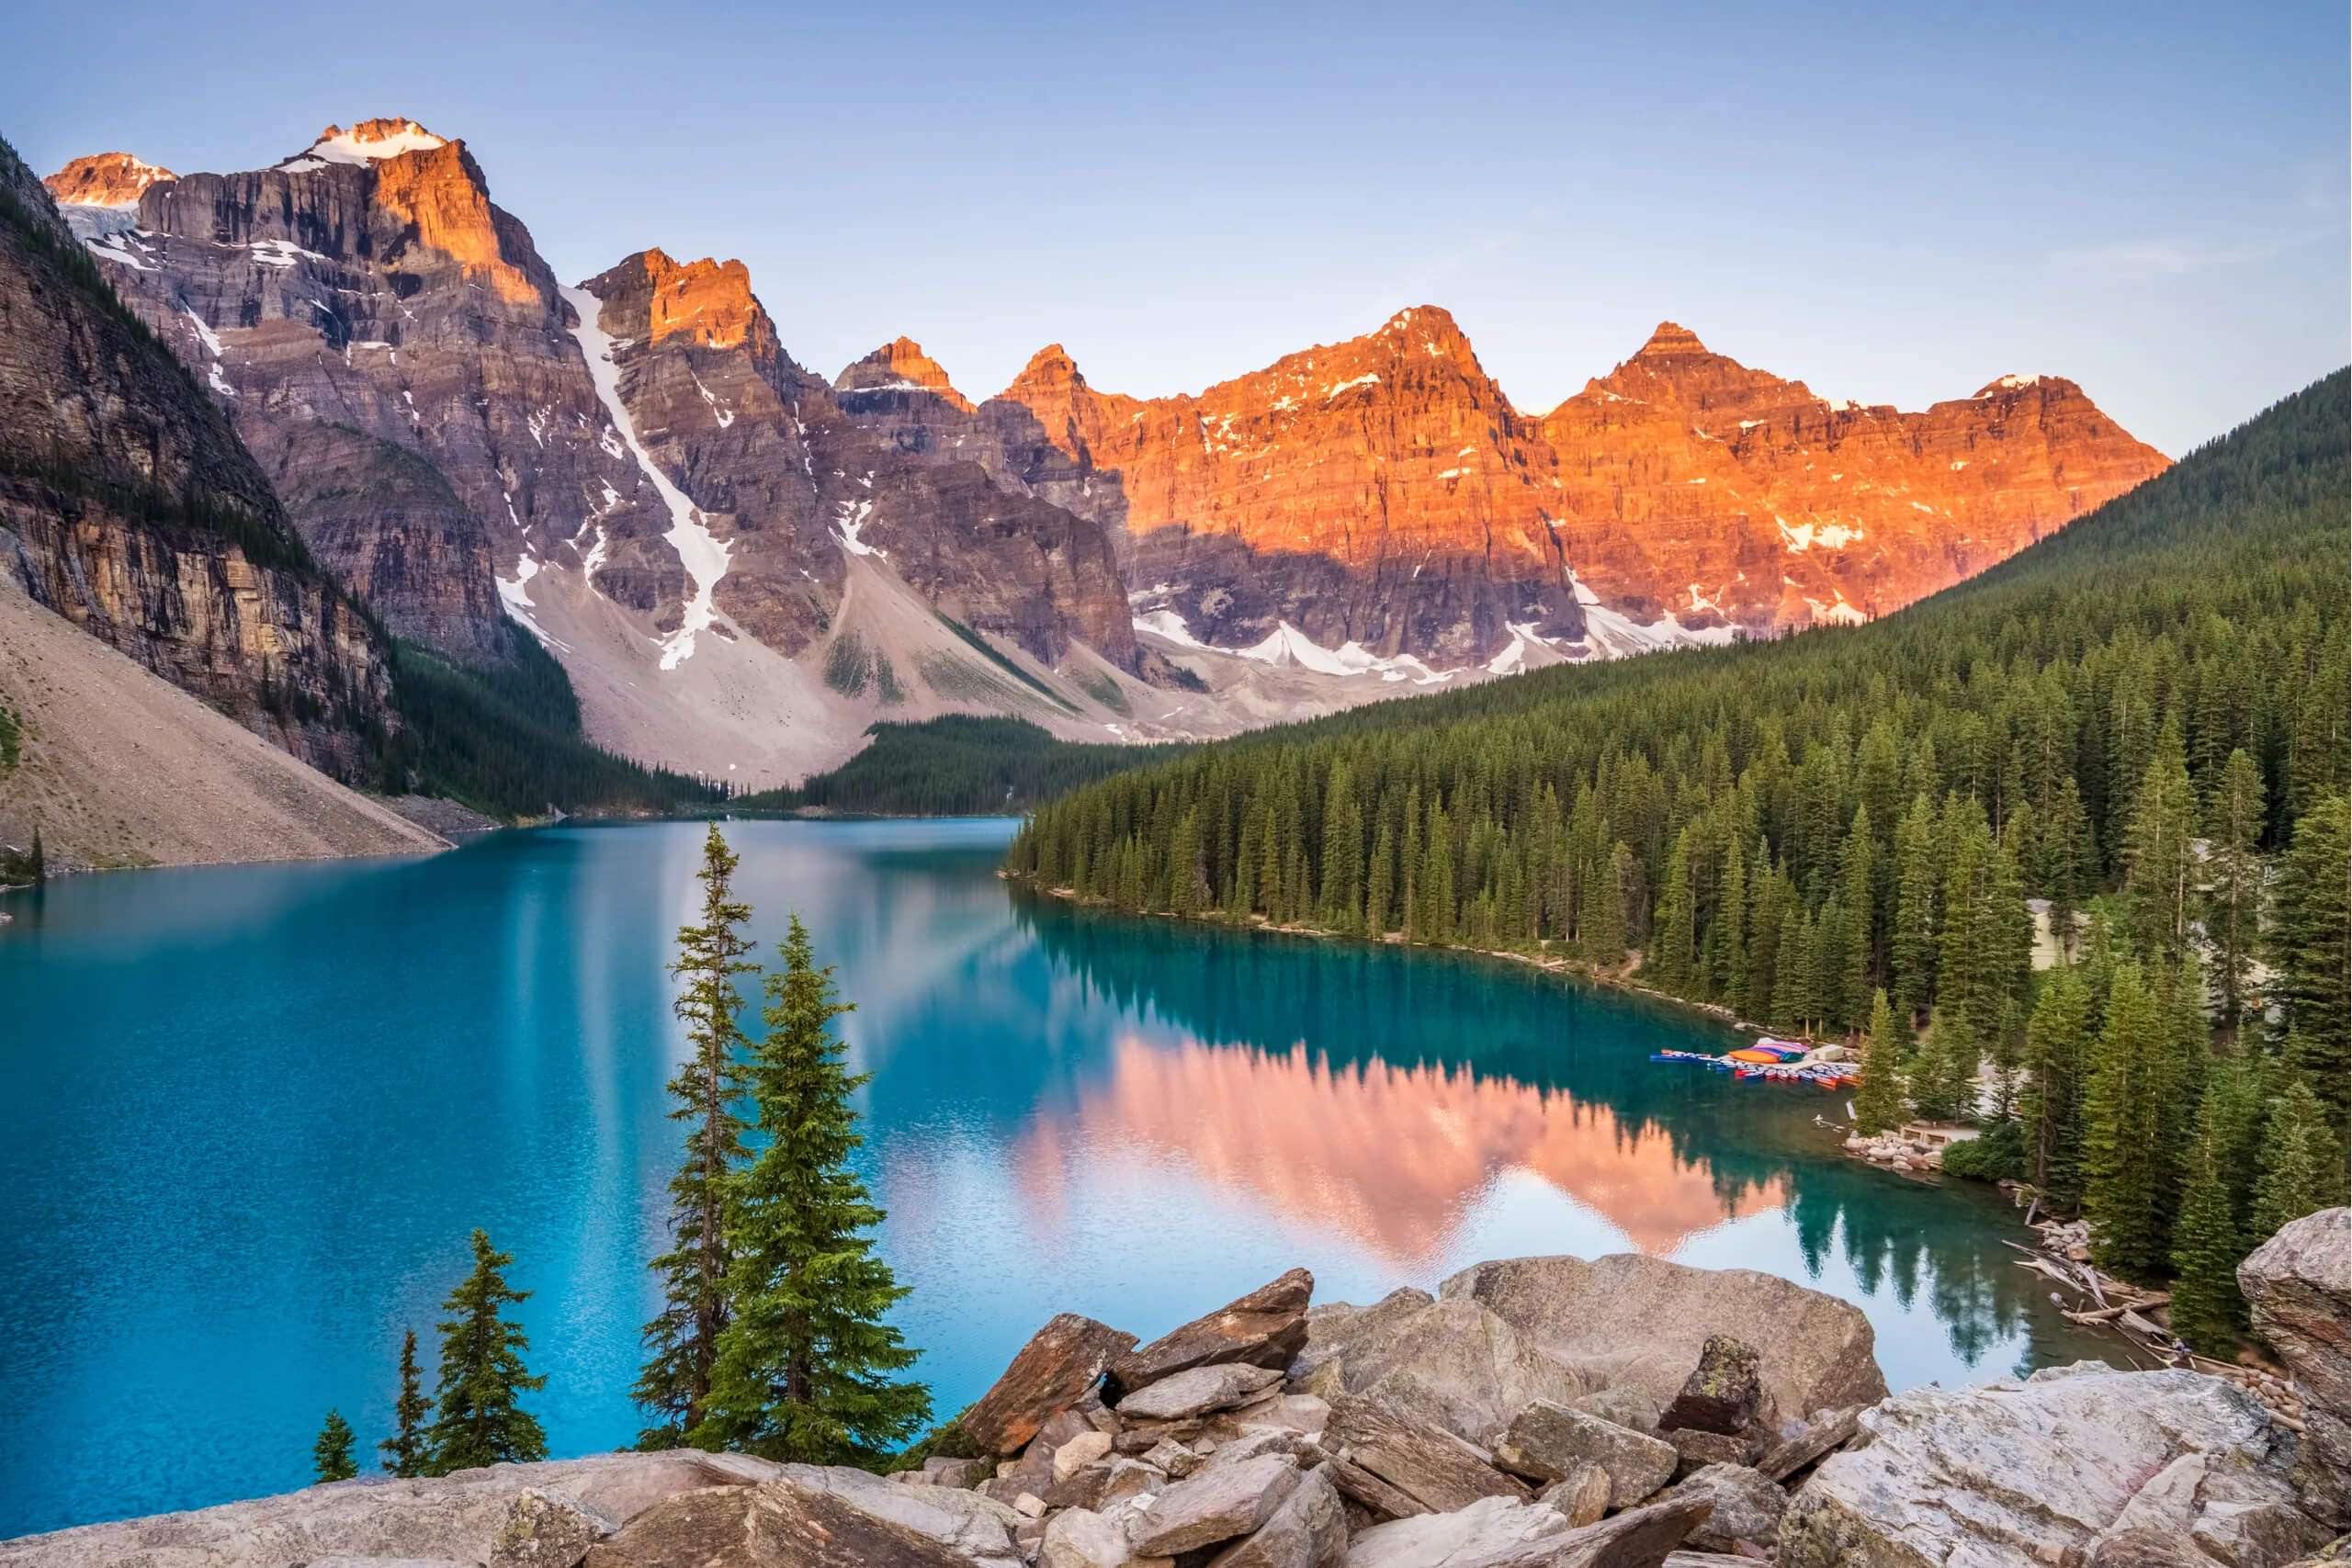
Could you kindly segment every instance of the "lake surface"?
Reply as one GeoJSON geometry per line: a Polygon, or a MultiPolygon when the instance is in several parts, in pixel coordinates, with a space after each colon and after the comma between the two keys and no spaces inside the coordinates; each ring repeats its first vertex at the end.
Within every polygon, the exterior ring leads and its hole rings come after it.
{"type": "MultiPolygon", "coordinates": [[[[368,1448],[388,1430],[401,1329],[432,1330],[477,1224],[514,1255],[541,1418],[558,1456],[625,1445],[641,1424],[628,1403],[680,1138],[662,1089],[682,1049],[663,964],[694,898],[699,825],[659,824],[499,833],[456,852],[414,860],[126,873],[74,879],[1,901],[0,1130],[0,1537],[300,1486],[323,1412],[338,1405],[368,1448]]],[[[2022,1233],[1987,1192],[1925,1187],[1842,1159],[1812,1118],[1839,1100],[1647,1060],[1656,1047],[1721,1048],[1728,1033],[1668,1008],[1494,962],[1134,921],[1015,895],[993,875],[1009,822],[730,824],[763,941],[799,909],[857,1010],[843,1021],[869,1137],[860,1163],[888,1216],[880,1247],[912,1293],[898,1314],[944,1417],[978,1394],[1046,1316],[1073,1309],[1150,1337],[1299,1263],[1315,1270],[1318,1299],[1367,1301],[1491,1256],[1627,1250],[1771,1270],[1860,1303],[1892,1385],[1982,1380],[2097,1350],[2042,1302],[1997,1239],[2022,1233]]]]}

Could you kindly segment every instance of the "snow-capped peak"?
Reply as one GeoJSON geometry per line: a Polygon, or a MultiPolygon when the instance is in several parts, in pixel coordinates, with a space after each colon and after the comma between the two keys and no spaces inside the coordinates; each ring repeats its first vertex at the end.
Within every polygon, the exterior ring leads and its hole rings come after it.
{"type": "Polygon", "coordinates": [[[173,172],[122,152],[109,152],[74,159],[43,181],[59,205],[111,209],[135,209],[142,193],[153,185],[174,181],[177,177],[173,172]]]}
{"type": "Polygon", "coordinates": [[[303,172],[333,164],[363,164],[414,152],[435,150],[447,144],[446,139],[432,133],[412,119],[401,118],[379,118],[358,121],[347,130],[331,123],[309,148],[275,166],[286,172],[303,172]]]}

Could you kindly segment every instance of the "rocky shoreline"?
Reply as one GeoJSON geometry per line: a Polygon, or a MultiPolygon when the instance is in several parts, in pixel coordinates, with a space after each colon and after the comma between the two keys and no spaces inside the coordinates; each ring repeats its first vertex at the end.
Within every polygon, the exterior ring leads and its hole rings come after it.
{"type": "Polygon", "coordinates": [[[2295,1221],[2240,1270],[2257,1333],[2280,1354],[2310,1417],[2298,1434],[2233,1382],[2193,1371],[2123,1371],[2088,1361],[1979,1387],[1886,1393],[1868,1323],[1852,1305],[1761,1272],[1699,1269],[1642,1256],[1518,1258],[1474,1265],[1430,1293],[1403,1289],[1370,1305],[1314,1304],[1312,1277],[1297,1269],[1151,1342],[1074,1314],[1055,1317],[1021,1348],[997,1382],[894,1474],[679,1450],[496,1467],[431,1480],[356,1479],[276,1497],[0,1542],[0,1568],[219,1568],[243,1564],[357,1568],[2269,1568],[2343,1559],[2352,1209],[2295,1221]]]}

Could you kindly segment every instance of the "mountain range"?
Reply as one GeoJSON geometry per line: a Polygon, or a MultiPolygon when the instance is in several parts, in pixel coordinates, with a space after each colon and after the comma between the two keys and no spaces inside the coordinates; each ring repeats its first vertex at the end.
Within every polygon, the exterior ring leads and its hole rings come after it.
{"type": "MultiPolygon", "coordinates": [[[[45,181],[47,194],[133,316],[177,355],[250,456],[249,508],[282,518],[321,569],[392,636],[474,669],[511,662],[518,626],[562,664],[589,737],[611,750],[752,788],[797,781],[854,753],[872,722],[965,711],[1017,714],[1072,739],[1196,738],[1557,663],[1875,617],[1998,561],[2168,466],[2058,376],[2009,375],[1917,413],[1838,401],[1718,355],[1674,323],[1547,414],[1517,410],[1445,310],[1415,305],[1357,339],[1307,348],[1193,395],[1139,398],[1095,389],[1059,344],[1042,349],[1002,392],[976,400],[904,336],[826,378],[792,359],[742,265],[641,250],[573,286],[558,279],[464,145],[401,118],[336,126],[267,169],[184,175],[119,152],[74,160],[45,181]]],[[[207,674],[151,663],[195,690],[207,674]]]]}

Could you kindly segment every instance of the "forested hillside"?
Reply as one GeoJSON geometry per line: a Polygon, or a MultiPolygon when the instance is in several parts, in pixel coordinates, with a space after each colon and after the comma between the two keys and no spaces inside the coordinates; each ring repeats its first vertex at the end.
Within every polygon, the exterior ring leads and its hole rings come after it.
{"type": "Polygon", "coordinates": [[[1891,1001],[1875,1057],[1880,1105],[1962,1113],[1981,1061],[2000,1081],[1990,1113],[2014,1126],[2029,1174],[2098,1220],[2112,1268],[2154,1277],[2168,1271],[2200,1172],[2229,1186],[2222,1252],[2266,1204],[2316,1204],[2343,1185],[2342,1132],[2348,1064],[2346,925],[2347,375],[2339,371],[1976,581],[1855,631],[1560,670],[1295,726],[1113,778],[1039,810],[1009,852],[1013,873],[1129,908],[1262,919],[1421,942],[1566,953],[1758,1021],[1817,1032],[1868,1030],[1882,990],[1891,1001]],[[2077,962],[2037,986],[2028,898],[2045,898],[2077,962]]]}
{"type": "Polygon", "coordinates": [[[1003,815],[1030,810],[1043,802],[1126,769],[1181,754],[1182,747],[1090,744],[1064,741],[1028,721],[1007,717],[951,715],[918,723],[881,723],[871,727],[871,743],[838,768],[809,778],[802,786],[743,796],[734,803],[738,810],[820,810],[878,816],[1003,815]]]}

